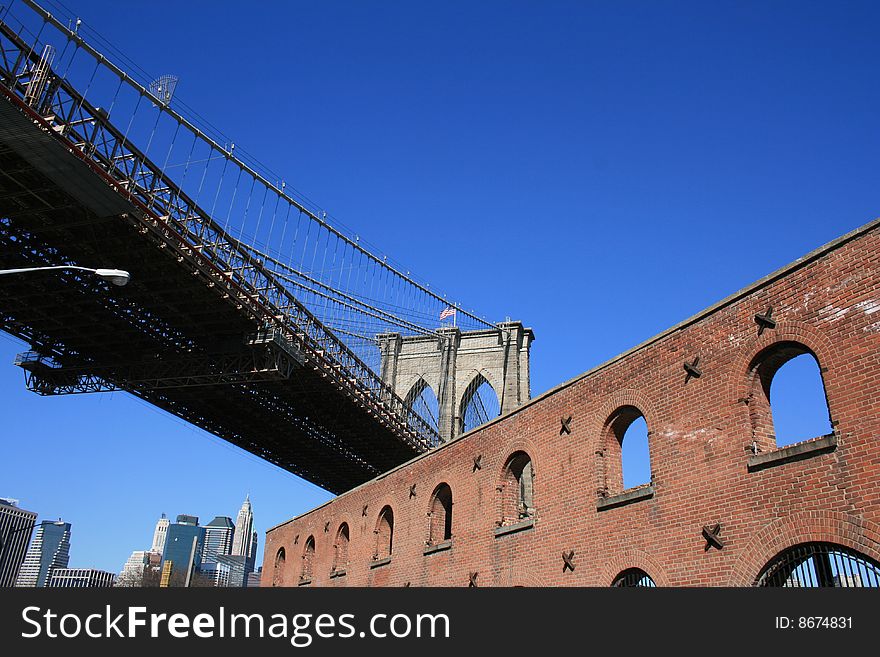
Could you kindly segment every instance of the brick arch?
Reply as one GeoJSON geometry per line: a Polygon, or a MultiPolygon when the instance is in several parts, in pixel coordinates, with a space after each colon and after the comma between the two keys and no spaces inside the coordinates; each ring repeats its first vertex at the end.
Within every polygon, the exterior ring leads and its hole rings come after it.
{"type": "Polygon", "coordinates": [[[762,400],[756,408],[753,399],[756,383],[755,361],[761,354],[775,345],[790,342],[800,344],[813,354],[819,366],[829,414],[832,420],[837,417],[836,406],[838,375],[835,365],[841,360],[839,350],[827,336],[809,325],[795,321],[778,322],[776,329],[766,329],[761,336],[756,336],[742,347],[731,371],[728,398],[734,409],[733,414],[743,426],[752,427],[744,441],[744,449],[756,439],[761,449],[777,449],[764,435],[767,431],[755,429],[764,426],[759,418],[764,417],[763,422],[769,423],[769,400],[762,400]],[[767,406],[762,410],[760,404],[767,406]]]}
{"type": "Polygon", "coordinates": [[[632,568],[638,568],[647,573],[658,587],[667,587],[671,585],[668,575],[661,565],[646,552],[636,549],[628,549],[610,559],[603,567],[597,585],[604,587],[610,587],[617,576],[626,570],[632,568]]]}
{"type": "Polygon", "coordinates": [[[273,568],[271,578],[271,586],[275,587],[280,586],[285,586],[286,577],[287,573],[286,550],[283,545],[276,549],[273,561],[273,568]]]}
{"type": "Polygon", "coordinates": [[[751,390],[750,367],[755,358],[767,348],[782,342],[795,342],[803,345],[813,352],[821,368],[827,368],[827,377],[823,377],[827,394],[830,381],[834,378],[835,366],[841,359],[838,349],[828,337],[807,324],[795,321],[778,322],[776,329],[768,329],[760,336],[756,336],[740,348],[740,353],[733,366],[730,384],[729,399],[736,405],[742,405],[741,399],[746,398],[751,390]]]}
{"type": "Polygon", "coordinates": [[[336,526],[333,537],[331,560],[334,567],[338,566],[338,544],[342,527],[346,525],[348,529],[348,540],[347,553],[345,556],[345,563],[346,567],[351,563],[352,553],[353,529],[353,525],[347,514],[344,514],[337,519],[336,526]]]}
{"type": "Polygon", "coordinates": [[[819,542],[835,543],[855,550],[880,562],[880,525],[844,513],[829,511],[810,511],[796,513],[772,521],[759,530],[741,551],[733,566],[726,582],[727,587],[751,587],[759,574],[768,563],[781,552],[800,543],[819,542]]]}
{"type": "Polygon", "coordinates": [[[374,538],[373,543],[373,557],[383,558],[392,556],[394,553],[394,535],[398,518],[393,505],[390,502],[381,504],[375,518],[373,533],[374,538]],[[387,538],[389,544],[387,554],[385,554],[384,543],[385,538],[382,534],[382,528],[383,520],[386,515],[386,509],[391,512],[390,523],[390,532],[387,538]]]}
{"type": "Polygon", "coordinates": [[[506,443],[504,450],[499,453],[500,459],[496,465],[493,481],[495,496],[495,516],[493,520],[497,526],[504,519],[504,485],[508,466],[512,456],[518,452],[523,452],[528,455],[531,463],[533,483],[532,498],[532,504],[535,511],[535,517],[539,516],[540,502],[540,469],[537,458],[537,447],[529,438],[516,437],[506,443]]]}
{"type": "Polygon", "coordinates": [[[595,454],[596,471],[596,494],[601,496],[618,493],[623,490],[622,475],[622,464],[611,463],[608,459],[619,458],[619,448],[609,442],[616,439],[611,428],[610,421],[618,409],[631,406],[637,409],[646,420],[648,431],[648,438],[649,459],[653,469],[657,460],[654,453],[655,449],[651,437],[655,435],[658,427],[658,420],[652,404],[641,392],[631,389],[621,389],[606,397],[602,404],[598,413],[593,416],[589,433],[593,446],[591,451],[595,454]]]}

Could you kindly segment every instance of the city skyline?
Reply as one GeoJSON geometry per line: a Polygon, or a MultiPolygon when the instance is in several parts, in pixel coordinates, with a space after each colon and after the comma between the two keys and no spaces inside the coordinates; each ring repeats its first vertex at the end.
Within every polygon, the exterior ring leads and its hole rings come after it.
{"type": "MultiPolygon", "coordinates": [[[[43,582],[39,586],[48,586],[53,573],[46,570],[46,559],[42,556],[43,526],[59,527],[64,537],[60,538],[62,550],[52,567],[85,572],[110,572],[119,577],[133,564],[137,554],[142,556],[157,551],[162,554],[165,549],[168,529],[172,524],[166,513],[162,511],[153,528],[152,539],[148,548],[135,547],[121,561],[118,569],[78,565],[69,568],[70,559],[72,524],[56,520],[39,520],[43,515],[20,508],[20,500],[9,497],[0,497],[4,513],[0,520],[0,530],[20,533],[25,536],[19,539],[22,554],[20,568],[24,567],[25,561],[30,555],[31,561],[28,565],[28,574],[21,584],[15,584],[16,577],[10,585],[34,586],[31,580],[43,582]],[[18,522],[10,525],[8,517],[12,512],[18,522]],[[29,525],[30,531],[15,531],[29,525]]],[[[251,567],[256,572],[261,555],[253,549],[259,544],[259,533],[253,530],[254,516],[249,492],[238,512],[238,521],[247,538],[243,542],[235,542],[238,527],[232,524],[231,516],[215,515],[211,521],[203,525],[199,523],[200,517],[187,514],[177,514],[177,521],[194,521],[197,527],[204,531],[198,555],[198,564],[212,563],[216,565],[218,555],[232,556],[241,555],[251,562],[251,567]]],[[[11,569],[16,546],[8,535],[3,547],[3,559],[0,564],[11,569]]],[[[72,579],[73,575],[65,574],[65,579],[72,579]]]]}

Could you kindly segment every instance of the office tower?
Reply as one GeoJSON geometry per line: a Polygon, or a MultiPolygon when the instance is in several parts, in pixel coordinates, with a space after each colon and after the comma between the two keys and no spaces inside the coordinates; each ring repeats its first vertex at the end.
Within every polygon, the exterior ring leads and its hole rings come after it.
{"type": "Polygon", "coordinates": [[[250,552],[253,528],[253,517],[251,504],[248,495],[241,508],[238,513],[235,528],[232,550],[231,555],[250,556],[250,552]]]}
{"type": "Polygon", "coordinates": [[[161,517],[157,523],[155,528],[151,551],[162,553],[164,549],[169,521],[165,514],[162,513],[161,517]]]}
{"type": "Polygon", "coordinates": [[[16,584],[17,587],[45,587],[51,577],[53,571],[57,568],[67,568],[69,556],[71,524],[60,521],[42,521],[37,527],[35,535],[22,564],[16,584]]]}
{"type": "Polygon", "coordinates": [[[115,584],[118,587],[141,587],[143,584],[145,570],[148,562],[148,551],[133,551],[131,555],[125,564],[115,584]]]}
{"type": "Polygon", "coordinates": [[[176,522],[168,525],[162,563],[163,578],[167,575],[167,585],[172,587],[186,586],[188,577],[200,568],[205,538],[205,527],[198,527],[198,517],[185,515],[179,515],[176,522]]]}
{"type": "Polygon", "coordinates": [[[248,557],[240,555],[220,555],[215,566],[215,586],[220,587],[226,587],[241,588],[247,586],[247,578],[250,572],[248,569],[248,557]]]}
{"type": "Polygon", "coordinates": [[[248,588],[257,587],[261,587],[262,565],[257,571],[249,573],[247,577],[246,585],[248,588]]]}
{"type": "Polygon", "coordinates": [[[89,588],[112,587],[116,580],[116,575],[106,571],[91,569],[56,568],[53,572],[47,583],[47,587],[56,588],[89,588]]]}
{"type": "Polygon", "coordinates": [[[223,516],[216,516],[209,524],[205,526],[205,539],[202,560],[202,564],[210,564],[217,563],[217,556],[230,555],[232,547],[234,528],[231,518],[223,516]]]}
{"type": "Polygon", "coordinates": [[[255,530],[252,534],[252,538],[250,548],[250,552],[248,556],[247,563],[247,572],[249,573],[254,571],[255,567],[255,563],[257,555],[258,535],[255,530]]]}
{"type": "Polygon", "coordinates": [[[37,517],[36,513],[19,508],[17,499],[0,498],[0,587],[14,587],[37,517]]]}

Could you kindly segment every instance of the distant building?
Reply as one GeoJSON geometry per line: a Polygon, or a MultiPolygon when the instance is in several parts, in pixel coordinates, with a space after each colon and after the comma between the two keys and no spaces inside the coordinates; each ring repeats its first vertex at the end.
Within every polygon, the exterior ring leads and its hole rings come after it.
{"type": "Polygon", "coordinates": [[[51,521],[43,521],[37,527],[35,535],[22,564],[16,583],[16,587],[46,587],[55,568],[68,568],[70,542],[71,524],[60,521],[55,522],[51,521]]]}
{"type": "Polygon", "coordinates": [[[233,540],[234,528],[231,518],[224,516],[216,516],[209,524],[205,526],[205,539],[202,560],[202,564],[212,564],[217,563],[217,557],[231,554],[233,540]]]}
{"type": "Polygon", "coordinates": [[[177,522],[169,524],[163,553],[162,568],[162,576],[165,580],[167,570],[167,586],[178,587],[187,585],[187,575],[197,572],[201,565],[205,539],[205,528],[198,526],[198,516],[178,515],[177,522]]]}
{"type": "Polygon", "coordinates": [[[37,517],[36,513],[19,508],[17,500],[6,498],[0,498],[0,587],[11,587],[15,585],[37,517]]]}
{"type": "Polygon", "coordinates": [[[261,566],[256,572],[252,572],[248,574],[247,581],[247,586],[248,588],[261,586],[262,568],[261,566]]]}
{"type": "Polygon", "coordinates": [[[247,565],[249,573],[255,571],[255,563],[257,555],[258,541],[258,534],[255,530],[252,534],[250,549],[248,556],[247,565]]]}
{"type": "Polygon", "coordinates": [[[48,581],[47,586],[53,588],[89,588],[112,587],[116,580],[116,574],[105,571],[93,569],[83,569],[55,568],[52,574],[48,581]]]}
{"type": "Polygon", "coordinates": [[[116,586],[121,587],[139,587],[143,585],[143,580],[147,562],[147,551],[133,551],[131,555],[125,564],[117,579],[116,586]]]}
{"type": "Polygon", "coordinates": [[[120,587],[131,587],[158,586],[162,560],[162,553],[155,551],[139,551],[133,551],[116,581],[115,586],[120,587]]]}
{"type": "Polygon", "coordinates": [[[157,523],[154,533],[151,551],[162,553],[165,545],[168,527],[170,523],[164,512],[157,523]]]}
{"type": "Polygon", "coordinates": [[[247,584],[247,578],[251,571],[248,562],[248,557],[240,555],[227,555],[223,556],[219,556],[216,566],[215,586],[221,587],[244,588],[247,584]]]}
{"type": "Polygon", "coordinates": [[[253,516],[251,504],[248,495],[237,515],[233,544],[231,554],[234,555],[250,557],[252,546],[253,520],[253,516]]]}

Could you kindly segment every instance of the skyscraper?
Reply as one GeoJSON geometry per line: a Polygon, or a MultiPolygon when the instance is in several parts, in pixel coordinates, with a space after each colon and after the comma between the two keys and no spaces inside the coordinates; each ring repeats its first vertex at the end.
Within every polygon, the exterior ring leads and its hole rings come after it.
{"type": "Polygon", "coordinates": [[[16,583],[16,587],[45,587],[56,568],[68,568],[71,524],[60,521],[43,521],[38,526],[33,540],[27,552],[16,583]]]}
{"type": "Polygon", "coordinates": [[[198,517],[185,515],[179,515],[176,522],[168,525],[162,565],[163,570],[169,569],[168,586],[187,586],[187,575],[200,569],[205,539],[205,528],[198,526],[198,517]]]}
{"type": "Polygon", "coordinates": [[[205,528],[205,540],[202,561],[203,564],[212,564],[217,563],[217,557],[220,556],[230,555],[233,541],[234,527],[231,518],[224,516],[216,516],[205,528]]]}
{"type": "Polygon", "coordinates": [[[36,513],[19,508],[17,500],[0,498],[0,587],[11,587],[15,584],[32,532],[37,517],[36,513]]]}
{"type": "Polygon", "coordinates": [[[164,550],[169,523],[168,519],[164,513],[162,513],[161,517],[157,523],[155,528],[151,551],[162,553],[164,550]]]}
{"type": "Polygon", "coordinates": [[[232,555],[249,557],[252,543],[253,523],[253,513],[248,494],[247,497],[238,513],[235,528],[232,550],[232,555]]]}

